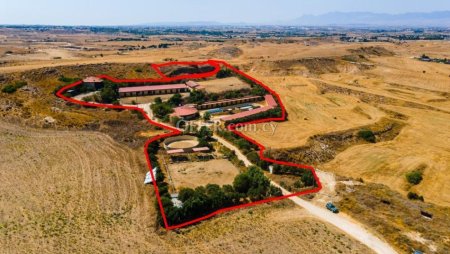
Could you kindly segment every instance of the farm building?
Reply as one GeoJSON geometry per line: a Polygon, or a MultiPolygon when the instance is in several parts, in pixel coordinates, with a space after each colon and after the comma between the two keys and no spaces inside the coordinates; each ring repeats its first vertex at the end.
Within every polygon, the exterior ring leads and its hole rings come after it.
{"type": "Polygon", "coordinates": [[[129,87],[125,87],[119,88],[119,94],[121,97],[134,96],[157,95],[160,94],[170,94],[188,92],[194,90],[198,90],[203,88],[197,82],[193,81],[187,81],[186,83],[176,84],[152,85],[137,86],[129,87]]]}
{"type": "Polygon", "coordinates": [[[246,97],[231,99],[227,99],[216,101],[207,102],[202,104],[197,105],[197,109],[203,110],[204,109],[210,109],[215,108],[222,107],[250,102],[258,101],[263,100],[263,96],[246,96],[246,97]]]}
{"type": "Polygon", "coordinates": [[[264,96],[266,102],[269,107],[276,107],[278,105],[276,101],[272,95],[270,94],[266,95],[265,94],[265,98],[264,96]]]}
{"type": "Polygon", "coordinates": [[[103,79],[96,77],[90,76],[92,77],[87,77],[84,79],[83,80],[83,84],[87,86],[86,87],[93,89],[100,89],[103,85],[103,79]]]}
{"type": "Polygon", "coordinates": [[[190,105],[185,105],[183,106],[182,106],[174,108],[174,113],[171,114],[171,116],[175,116],[179,117],[184,120],[188,120],[195,119],[199,115],[198,111],[194,106],[190,105]]]}
{"type": "Polygon", "coordinates": [[[222,121],[230,121],[235,120],[241,118],[247,117],[253,115],[264,112],[274,108],[278,105],[273,96],[271,95],[265,95],[264,97],[267,104],[267,106],[259,108],[253,109],[251,109],[247,111],[242,112],[232,115],[221,118],[222,121]]]}
{"type": "Polygon", "coordinates": [[[246,111],[245,111],[235,114],[221,118],[220,120],[225,122],[228,121],[236,120],[237,119],[246,117],[260,113],[267,111],[273,108],[274,107],[265,106],[267,107],[263,107],[246,111]]]}
{"type": "Polygon", "coordinates": [[[136,96],[154,95],[163,94],[167,94],[189,92],[189,87],[184,84],[167,84],[165,85],[161,85],[143,86],[127,87],[123,87],[119,88],[119,97],[136,96]]]}
{"type": "Polygon", "coordinates": [[[194,81],[190,81],[192,80],[186,82],[186,86],[187,86],[192,89],[200,89],[202,88],[200,84],[194,81]]]}

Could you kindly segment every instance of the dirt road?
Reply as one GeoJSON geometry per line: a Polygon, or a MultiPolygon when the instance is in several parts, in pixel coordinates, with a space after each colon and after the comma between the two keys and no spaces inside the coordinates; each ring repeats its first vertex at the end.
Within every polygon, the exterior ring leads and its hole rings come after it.
{"type": "MultiPolygon", "coordinates": [[[[311,203],[296,196],[288,198],[292,201],[320,219],[333,225],[367,246],[377,253],[388,254],[392,254],[397,253],[389,244],[372,234],[357,223],[353,221],[342,213],[338,214],[334,214],[324,208],[311,203]]],[[[224,139],[215,135],[214,137],[226,147],[234,151],[239,159],[243,161],[246,166],[253,165],[242,152],[233,145],[224,139]]],[[[272,181],[271,183],[275,186],[280,187],[284,195],[288,195],[292,193],[290,192],[280,186],[276,183],[272,181]]]]}

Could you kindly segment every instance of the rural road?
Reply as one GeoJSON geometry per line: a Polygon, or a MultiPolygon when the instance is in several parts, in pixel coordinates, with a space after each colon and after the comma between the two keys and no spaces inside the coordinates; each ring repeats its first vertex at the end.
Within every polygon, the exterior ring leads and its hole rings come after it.
{"type": "MultiPolygon", "coordinates": [[[[320,207],[312,203],[302,199],[297,196],[289,197],[289,199],[323,221],[328,222],[346,233],[367,246],[375,252],[382,254],[393,254],[397,253],[389,244],[372,234],[357,223],[342,215],[342,213],[338,214],[332,213],[323,207],[320,207]]],[[[246,166],[253,165],[240,150],[228,141],[216,135],[213,136],[226,147],[233,150],[239,159],[243,161],[246,166]]],[[[272,185],[279,187],[282,191],[283,195],[293,194],[272,181],[271,180],[272,185]]]]}

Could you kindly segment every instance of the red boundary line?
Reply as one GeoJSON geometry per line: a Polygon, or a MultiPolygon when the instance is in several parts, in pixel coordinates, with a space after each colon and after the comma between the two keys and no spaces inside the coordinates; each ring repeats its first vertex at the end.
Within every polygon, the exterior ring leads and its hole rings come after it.
{"type": "Polygon", "coordinates": [[[277,118],[270,118],[260,119],[228,126],[229,130],[259,147],[260,151],[259,154],[261,159],[268,162],[307,169],[311,170],[317,184],[316,188],[298,192],[287,195],[277,197],[273,197],[262,200],[234,206],[220,209],[199,218],[179,224],[173,225],[168,224],[156,182],[147,150],[149,144],[157,140],[168,137],[183,134],[177,129],[151,120],[143,109],[133,106],[125,106],[119,105],[91,103],[77,100],[63,95],[65,91],[82,83],[82,81],[78,81],[63,87],[55,93],[57,96],[69,102],[85,106],[118,109],[136,110],[143,114],[147,121],[151,124],[170,131],[169,133],[158,135],[147,140],[144,146],[144,152],[152,179],[165,227],[167,230],[171,230],[193,224],[222,213],[237,209],[243,208],[296,196],[303,195],[320,191],[322,187],[321,183],[313,167],[308,165],[298,164],[282,161],[278,161],[264,156],[265,147],[261,144],[235,129],[241,126],[272,121],[282,121],[286,120],[286,111],[278,94],[261,82],[248,75],[224,61],[218,60],[208,60],[203,62],[169,62],[161,64],[151,64],[151,67],[162,77],[157,79],[118,79],[105,75],[99,75],[96,77],[109,80],[116,83],[121,83],[125,82],[129,83],[146,82],[169,82],[184,79],[196,79],[210,77],[216,74],[220,69],[220,65],[223,65],[240,75],[252,81],[266,89],[271,94],[276,97],[279,104],[282,110],[282,116],[277,118]],[[160,68],[168,65],[210,65],[214,67],[213,71],[203,73],[180,75],[173,77],[168,77],[161,72],[160,68]]]}

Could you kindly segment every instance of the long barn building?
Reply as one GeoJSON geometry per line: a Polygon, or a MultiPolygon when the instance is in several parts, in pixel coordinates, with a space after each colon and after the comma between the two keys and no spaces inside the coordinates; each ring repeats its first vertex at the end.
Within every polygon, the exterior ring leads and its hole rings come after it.
{"type": "Polygon", "coordinates": [[[143,86],[127,87],[123,87],[119,88],[119,96],[121,97],[138,96],[153,95],[164,94],[169,94],[189,92],[190,88],[185,84],[168,84],[166,85],[161,85],[143,86]]]}

